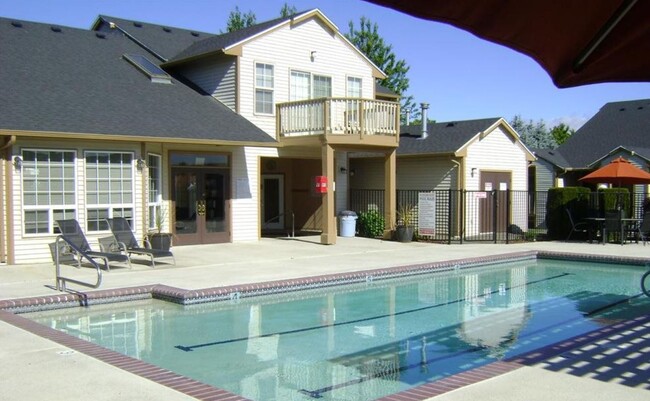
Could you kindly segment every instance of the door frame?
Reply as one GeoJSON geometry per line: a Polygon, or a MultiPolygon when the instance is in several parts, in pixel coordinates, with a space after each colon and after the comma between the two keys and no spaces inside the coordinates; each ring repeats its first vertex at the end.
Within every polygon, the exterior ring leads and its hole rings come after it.
{"type": "Polygon", "coordinates": [[[261,224],[262,230],[269,229],[271,230],[276,229],[285,229],[285,217],[284,213],[285,197],[284,191],[285,187],[285,178],[284,174],[279,174],[275,173],[273,174],[262,174],[261,181],[262,188],[261,189],[260,206],[261,224]],[[279,188],[278,195],[278,204],[279,214],[278,222],[272,223],[266,223],[267,219],[264,206],[266,200],[265,185],[265,181],[268,179],[277,179],[279,188]]]}

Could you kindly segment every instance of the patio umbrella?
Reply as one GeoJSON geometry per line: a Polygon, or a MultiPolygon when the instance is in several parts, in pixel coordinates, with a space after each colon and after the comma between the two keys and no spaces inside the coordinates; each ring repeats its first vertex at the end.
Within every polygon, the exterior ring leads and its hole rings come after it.
{"type": "Polygon", "coordinates": [[[624,158],[620,157],[606,165],[579,179],[580,181],[592,183],[611,183],[620,186],[625,185],[646,184],[650,184],[650,173],[647,172],[637,167],[624,158]]]}
{"type": "Polygon", "coordinates": [[[404,12],[417,17],[447,23],[470,32],[479,37],[511,48],[532,57],[548,72],[557,87],[570,87],[603,82],[650,82],[650,24],[650,0],[599,0],[594,2],[582,0],[551,1],[547,0],[417,0],[410,1],[396,0],[365,0],[370,2],[404,12]]]}

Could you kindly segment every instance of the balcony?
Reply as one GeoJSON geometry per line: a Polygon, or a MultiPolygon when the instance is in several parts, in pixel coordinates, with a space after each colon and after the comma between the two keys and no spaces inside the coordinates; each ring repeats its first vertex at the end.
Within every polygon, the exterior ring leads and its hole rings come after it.
{"type": "Polygon", "coordinates": [[[283,103],[277,105],[277,129],[278,139],[283,145],[288,146],[320,145],[324,143],[335,145],[361,145],[391,147],[397,147],[399,138],[399,103],[367,99],[353,98],[322,98],[310,100],[283,103]]]}

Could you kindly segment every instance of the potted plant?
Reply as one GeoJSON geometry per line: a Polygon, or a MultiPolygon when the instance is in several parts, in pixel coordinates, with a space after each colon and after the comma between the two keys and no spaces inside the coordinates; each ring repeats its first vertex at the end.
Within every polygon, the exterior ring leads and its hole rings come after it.
{"type": "Polygon", "coordinates": [[[400,242],[411,242],[413,238],[414,234],[414,219],[416,218],[416,214],[415,207],[410,204],[404,204],[398,209],[397,216],[398,217],[397,224],[395,232],[395,239],[400,242]]]}
{"type": "Polygon", "coordinates": [[[167,219],[168,215],[168,210],[163,206],[161,206],[156,209],[154,220],[156,230],[147,234],[147,239],[150,244],[152,249],[159,249],[167,251],[170,249],[172,240],[172,234],[162,231],[167,219]]]}

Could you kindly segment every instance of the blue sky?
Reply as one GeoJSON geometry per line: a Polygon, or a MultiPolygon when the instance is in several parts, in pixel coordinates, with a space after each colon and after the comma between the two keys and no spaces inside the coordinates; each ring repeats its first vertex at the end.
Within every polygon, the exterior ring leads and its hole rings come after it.
{"type": "Polygon", "coordinates": [[[360,0],[246,0],[242,1],[226,0],[0,0],[0,16],[88,29],[99,14],[215,33],[224,32],[228,15],[237,5],[241,11],[254,11],[258,22],[278,17],[280,9],[285,2],[296,7],[300,11],[318,8],[344,33],[348,32],[348,23],[353,20],[357,28],[361,15],[378,24],[380,33],[392,47],[398,58],[405,59],[410,68],[410,87],[408,91],[418,104],[424,101],[430,104],[429,117],[438,121],[460,120],[493,117],[503,117],[510,121],[517,113],[527,120],[545,120],[550,127],[562,121],[575,128],[591,117],[607,102],[650,98],[650,83],[623,83],[601,84],[565,89],[556,88],[544,70],[529,57],[504,47],[483,40],[461,30],[444,24],[419,19],[360,0]]]}

